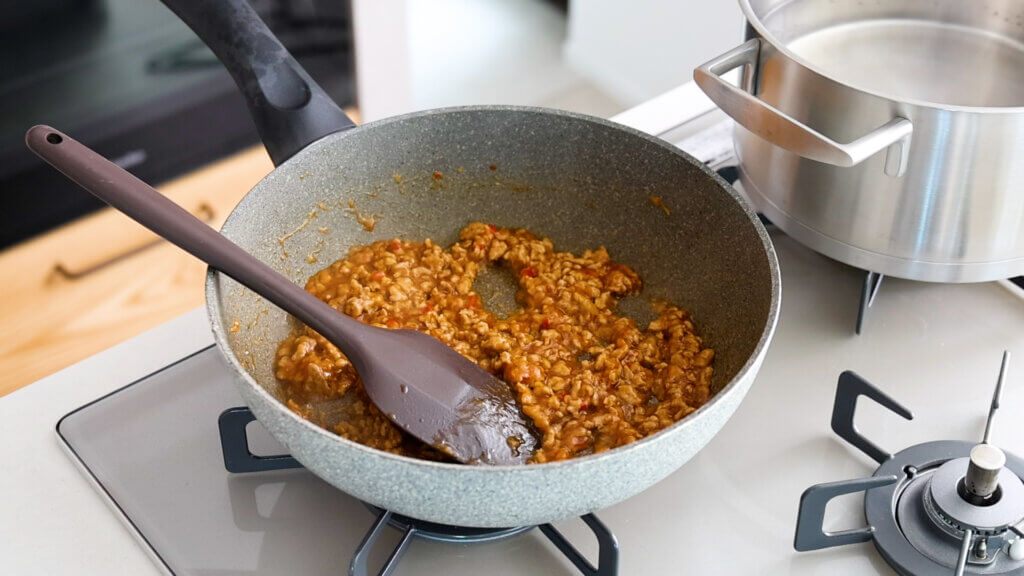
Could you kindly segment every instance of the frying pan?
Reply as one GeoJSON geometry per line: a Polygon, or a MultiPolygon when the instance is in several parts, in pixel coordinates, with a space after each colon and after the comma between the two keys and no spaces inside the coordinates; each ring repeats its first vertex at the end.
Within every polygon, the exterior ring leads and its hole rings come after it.
{"type": "Polygon", "coordinates": [[[419,519],[472,527],[500,527],[539,524],[585,513],[619,502],[659,481],[687,461],[725,424],[751,385],[774,331],[780,304],[779,269],[771,242],[755,214],[722,179],[693,158],[660,140],[607,121],[566,112],[509,106],[451,108],[410,114],[355,127],[285,51],[244,0],[164,0],[200,36],[228,68],[244,94],[262,138],[277,168],[246,195],[223,225],[222,234],[299,284],[354,246],[392,238],[453,243],[460,229],[473,220],[524,228],[553,240],[557,249],[576,252],[605,245],[614,259],[633,267],[645,281],[643,299],[666,299],[690,311],[705,342],[716,350],[712,400],[686,418],[657,434],[607,452],[560,462],[521,466],[472,466],[424,461],[382,452],[351,442],[299,417],[281,402],[281,390],[273,372],[275,347],[296,325],[288,316],[212,268],[206,279],[207,309],[217,345],[233,371],[238,390],[261,423],[309,470],[338,488],[366,502],[419,519]],[[660,196],[669,213],[650,201],[660,196]],[[363,225],[372,214],[376,226],[363,225]]]}

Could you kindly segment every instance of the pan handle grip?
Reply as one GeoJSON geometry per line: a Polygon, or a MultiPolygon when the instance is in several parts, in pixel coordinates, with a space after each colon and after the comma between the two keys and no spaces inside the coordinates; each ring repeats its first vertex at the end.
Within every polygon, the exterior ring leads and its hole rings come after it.
{"type": "Polygon", "coordinates": [[[753,38],[696,68],[694,72],[694,79],[707,96],[727,114],[746,129],[771,143],[808,159],[843,167],[852,167],[886,148],[885,173],[890,176],[899,177],[905,174],[913,125],[910,120],[897,116],[871,132],[849,143],[838,143],[755,96],[754,89],[762,42],[760,38],[753,38]],[[722,78],[722,74],[741,66],[743,70],[742,88],[735,86],[722,78]]]}
{"type": "Polygon", "coordinates": [[[188,25],[213,52],[229,71],[244,96],[261,138],[274,164],[279,165],[308,145],[326,135],[356,126],[298,63],[271,32],[246,0],[162,0],[164,4],[188,25]]]}

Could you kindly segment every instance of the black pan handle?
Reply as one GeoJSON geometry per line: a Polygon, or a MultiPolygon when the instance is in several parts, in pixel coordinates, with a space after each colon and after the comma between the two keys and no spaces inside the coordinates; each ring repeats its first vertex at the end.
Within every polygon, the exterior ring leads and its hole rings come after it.
{"type": "Polygon", "coordinates": [[[274,164],[280,165],[304,147],[326,135],[356,126],[287,51],[246,0],[162,0],[165,5],[187,24],[214,53],[229,71],[245,98],[262,140],[274,164]]]}

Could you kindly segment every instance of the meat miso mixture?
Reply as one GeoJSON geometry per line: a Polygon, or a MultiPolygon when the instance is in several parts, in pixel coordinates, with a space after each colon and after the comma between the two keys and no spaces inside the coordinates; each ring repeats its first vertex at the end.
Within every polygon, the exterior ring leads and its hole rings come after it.
{"type": "MultiPolygon", "coordinates": [[[[460,241],[447,250],[429,240],[414,242],[395,239],[352,248],[347,256],[310,277],[305,289],[338,310],[361,321],[381,327],[413,329],[430,334],[510,384],[523,410],[542,437],[530,462],[550,462],[608,450],[653,434],[693,412],[709,399],[714,351],[704,346],[685,310],[666,303],[656,305],[657,318],[644,330],[616,312],[617,298],[640,291],[641,279],[629,267],[612,261],[604,247],[577,255],[556,251],[551,241],[525,231],[472,222],[460,232],[460,241]],[[518,282],[518,309],[503,319],[485,307],[473,287],[476,276],[486,266],[504,267],[518,282]]],[[[380,450],[422,458],[445,459],[443,454],[405,434],[375,407],[366,394],[353,367],[340,350],[306,326],[280,343],[276,356],[276,374],[281,382],[289,408],[322,426],[341,419],[331,427],[339,435],[380,450]],[[341,400],[331,419],[312,406],[326,400],[341,400]]]]}

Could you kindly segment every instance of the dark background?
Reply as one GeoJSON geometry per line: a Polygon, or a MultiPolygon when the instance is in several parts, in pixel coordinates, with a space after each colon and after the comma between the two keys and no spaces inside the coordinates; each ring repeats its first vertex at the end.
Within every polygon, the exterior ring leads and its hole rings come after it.
{"type": "MultiPolygon", "coordinates": [[[[23,145],[24,132],[34,124],[46,123],[66,132],[150,183],[158,183],[259,142],[243,101],[229,75],[187,27],[157,0],[37,0],[9,3],[0,24],[0,249],[99,208],[103,205],[37,159],[23,145]]],[[[347,0],[252,0],[252,4],[310,74],[343,106],[353,103],[354,90],[350,8],[347,0]]]]}

